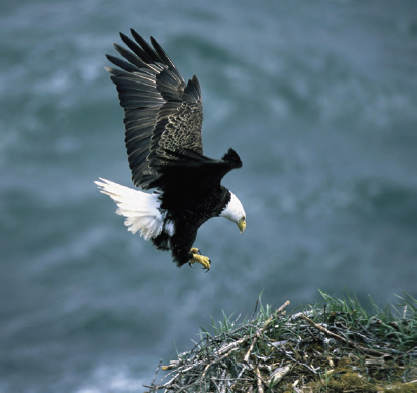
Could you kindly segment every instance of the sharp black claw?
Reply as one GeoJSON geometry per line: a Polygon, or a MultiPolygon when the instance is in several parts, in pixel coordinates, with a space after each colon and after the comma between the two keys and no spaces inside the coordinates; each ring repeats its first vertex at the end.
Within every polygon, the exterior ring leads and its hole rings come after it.
{"type": "Polygon", "coordinates": [[[195,268],[194,267],[191,263],[190,261],[189,263],[188,263],[191,268],[195,268]]]}
{"type": "Polygon", "coordinates": [[[200,249],[198,249],[198,255],[202,255],[200,249]]]}

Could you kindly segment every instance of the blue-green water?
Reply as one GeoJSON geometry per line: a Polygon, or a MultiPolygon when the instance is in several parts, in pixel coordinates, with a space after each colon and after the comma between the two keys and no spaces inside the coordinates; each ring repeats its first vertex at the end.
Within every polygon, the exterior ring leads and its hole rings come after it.
{"type": "Polygon", "coordinates": [[[166,364],[175,351],[190,348],[200,326],[210,328],[210,317],[221,319],[221,312],[251,315],[258,295],[264,289],[263,301],[279,306],[287,299],[295,306],[318,300],[317,287],[339,296],[345,287],[366,302],[368,293],[382,306],[404,290],[417,297],[417,3],[413,1],[190,1],[126,0],[119,2],[92,0],[52,1],[2,1],[0,10],[0,392],[69,393],[142,392],[142,383],[150,383],[161,356],[166,364]],[[130,177],[123,142],[122,110],[118,106],[115,90],[104,70],[106,53],[115,54],[111,43],[120,41],[116,33],[132,28],[158,39],[186,79],[196,72],[202,84],[205,116],[203,137],[206,155],[219,158],[230,145],[240,153],[245,167],[228,175],[223,183],[243,201],[248,217],[248,230],[240,236],[237,227],[224,219],[211,220],[200,229],[196,244],[213,260],[212,269],[207,275],[200,269],[176,268],[167,253],[156,252],[152,245],[127,232],[113,202],[98,192],[93,182],[100,176],[130,186],[130,177]]]}

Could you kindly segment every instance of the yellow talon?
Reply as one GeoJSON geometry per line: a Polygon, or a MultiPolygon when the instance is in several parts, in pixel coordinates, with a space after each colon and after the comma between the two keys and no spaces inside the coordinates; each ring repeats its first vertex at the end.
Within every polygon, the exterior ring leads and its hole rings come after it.
{"type": "Polygon", "coordinates": [[[194,248],[191,248],[190,252],[193,254],[200,254],[200,250],[198,248],[192,247],[194,248]]]}
{"type": "Polygon", "coordinates": [[[203,268],[207,270],[207,271],[210,270],[210,259],[207,257],[200,255],[199,256],[196,252],[190,251],[194,254],[192,259],[189,262],[190,266],[195,263],[200,263],[203,267],[203,268]]]}

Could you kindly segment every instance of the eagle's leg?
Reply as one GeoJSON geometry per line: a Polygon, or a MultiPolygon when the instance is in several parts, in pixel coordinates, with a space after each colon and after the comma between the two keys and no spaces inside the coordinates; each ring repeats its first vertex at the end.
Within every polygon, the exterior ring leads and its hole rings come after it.
{"type": "Polygon", "coordinates": [[[209,258],[202,255],[200,255],[200,252],[198,248],[192,248],[190,251],[193,256],[189,261],[189,264],[190,266],[195,263],[200,263],[203,267],[205,269],[208,271],[210,270],[210,260],[209,258]]]}

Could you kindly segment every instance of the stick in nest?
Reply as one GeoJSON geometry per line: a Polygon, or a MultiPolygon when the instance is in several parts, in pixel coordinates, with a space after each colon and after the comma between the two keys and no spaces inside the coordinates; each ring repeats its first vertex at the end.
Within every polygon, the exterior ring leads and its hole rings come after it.
{"type": "Polygon", "coordinates": [[[340,342],[343,342],[347,344],[368,354],[378,356],[392,356],[389,354],[385,353],[375,350],[361,346],[352,341],[347,339],[332,332],[322,326],[317,324],[309,318],[305,316],[301,317],[317,329],[337,340],[340,342]]]}
{"type": "Polygon", "coordinates": [[[258,393],[264,393],[263,386],[262,388],[262,383],[263,381],[260,373],[259,368],[256,368],[255,370],[257,377],[257,383],[258,389],[258,393]]]}
{"type": "Polygon", "coordinates": [[[244,358],[244,362],[248,363],[249,358],[255,344],[257,340],[265,330],[268,325],[280,314],[281,314],[290,303],[289,301],[286,301],[282,306],[277,309],[274,313],[263,325],[261,329],[258,329],[255,337],[252,342],[250,347],[244,358]]]}

